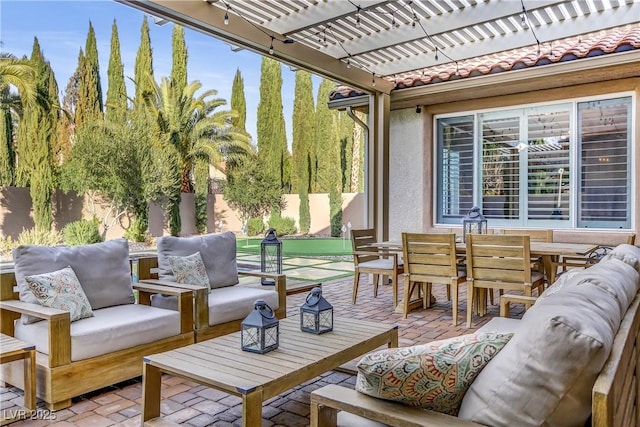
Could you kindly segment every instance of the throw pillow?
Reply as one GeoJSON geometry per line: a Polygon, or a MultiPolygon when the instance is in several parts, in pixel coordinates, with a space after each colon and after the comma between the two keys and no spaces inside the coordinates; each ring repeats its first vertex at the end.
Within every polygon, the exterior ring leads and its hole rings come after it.
{"type": "Polygon", "coordinates": [[[492,358],[505,346],[513,334],[482,333],[467,335],[411,347],[389,349],[372,353],[362,358],[358,364],[358,374],[355,389],[367,395],[383,399],[396,401],[412,406],[416,406],[451,415],[457,415],[460,406],[465,393],[477,375],[492,358]]]}
{"type": "Polygon", "coordinates": [[[195,252],[194,254],[187,256],[169,256],[167,257],[176,281],[180,283],[209,287],[209,282],[206,270],[200,252],[195,252]]]}
{"type": "Polygon", "coordinates": [[[27,284],[37,300],[39,304],[48,307],[68,311],[70,312],[70,318],[71,322],[93,316],[92,308],[85,293],[82,288],[73,269],[69,266],[57,271],[25,277],[27,284]]]}

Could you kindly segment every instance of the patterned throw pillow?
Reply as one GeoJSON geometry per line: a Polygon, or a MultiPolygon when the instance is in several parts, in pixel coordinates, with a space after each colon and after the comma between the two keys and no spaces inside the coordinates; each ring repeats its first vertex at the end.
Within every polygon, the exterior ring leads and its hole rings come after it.
{"type": "Polygon", "coordinates": [[[182,283],[200,286],[204,286],[209,287],[209,282],[205,267],[200,252],[195,252],[194,254],[187,256],[168,256],[167,258],[175,278],[178,283],[182,283]]]}
{"type": "Polygon", "coordinates": [[[358,374],[355,389],[365,394],[382,399],[397,401],[412,406],[416,406],[451,415],[456,415],[466,392],[477,375],[492,358],[505,346],[513,334],[481,333],[461,336],[417,346],[384,350],[372,353],[362,358],[358,364],[358,374]]]}
{"type": "Polygon", "coordinates": [[[82,288],[73,269],[69,265],[61,270],[37,275],[26,276],[25,279],[30,289],[36,298],[39,304],[48,307],[68,311],[70,312],[70,318],[71,322],[93,316],[92,308],[85,293],[82,288]]]}

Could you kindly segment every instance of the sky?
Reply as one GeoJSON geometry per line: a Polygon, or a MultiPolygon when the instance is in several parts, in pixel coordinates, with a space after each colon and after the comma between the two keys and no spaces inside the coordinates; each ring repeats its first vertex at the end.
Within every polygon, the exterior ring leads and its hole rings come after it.
{"type": "MultiPolygon", "coordinates": [[[[114,18],[117,24],[125,77],[133,78],[135,59],[140,41],[140,29],[145,16],[142,12],[112,0],[83,0],[63,1],[0,0],[0,51],[20,57],[31,55],[34,37],[37,37],[45,57],[50,63],[62,93],[77,66],[79,50],[84,48],[90,20],[95,30],[98,48],[101,80],[105,99],[107,91],[107,72],[110,50],[111,28],[114,18]]],[[[185,39],[188,50],[188,81],[199,80],[203,86],[201,90],[216,89],[218,97],[230,102],[232,82],[237,68],[243,76],[247,110],[247,130],[256,142],[256,117],[259,100],[259,91],[261,56],[246,50],[232,52],[229,45],[219,40],[190,29],[185,29],[185,39]]],[[[162,76],[169,76],[171,68],[171,39],[173,23],[157,26],[149,17],[150,36],[153,53],[154,76],[158,82],[162,76]]],[[[283,83],[282,97],[288,144],[291,148],[291,124],[295,79],[295,74],[283,63],[282,70],[283,83]]],[[[129,98],[134,96],[133,84],[129,80],[127,89],[129,98]]],[[[320,82],[319,77],[314,77],[314,99],[320,82]]]]}

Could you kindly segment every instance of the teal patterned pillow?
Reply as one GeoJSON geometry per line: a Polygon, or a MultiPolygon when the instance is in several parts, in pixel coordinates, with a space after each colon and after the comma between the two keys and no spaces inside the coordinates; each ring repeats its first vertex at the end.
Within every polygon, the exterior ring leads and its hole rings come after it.
{"type": "Polygon", "coordinates": [[[355,390],[374,397],[400,402],[412,406],[416,406],[451,415],[457,415],[465,393],[481,370],[507,343],[513,334],[482,333],[466,335],[449,339],[411,347],[387,349],[369,354],[363,357],[358,364],[358,372],[355,390]]]}
{"type": "Polygon", "coordinates": [[[200,286],[209,287],[209,282],[205,267],[200,252],[195,252],[194,254],[187,256],[168,256],[167,258],[174,275],[176,282],[200,286]]]}
{"type": "Polygon", "coordinates": [[[62,310],[69,311],[71,322],[93,316],[92,308],[85,293],[82,288],[73,269],[69,265],[61,270],[37,275],[26,276],[25,279],[31,291],[41,305],[62,310]]]}

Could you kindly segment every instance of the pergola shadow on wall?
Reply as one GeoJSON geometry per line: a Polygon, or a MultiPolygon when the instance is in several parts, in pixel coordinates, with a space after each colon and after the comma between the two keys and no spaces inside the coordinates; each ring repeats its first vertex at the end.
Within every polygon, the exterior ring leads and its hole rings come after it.
{"type": "MultiPolygon", "coordinates": [[[[227,42],[234,48],[245,48],[346,85],[334,94],[332,103],[335,108],[358,108],[368,113],[365,125],[368,134],[366,175],[367,223],[376,228],[380,238],[390,237],[390,205],[393,195],[404,190],[390,183],[390,119],[392,110],[411,109],[419,114],[429,105],[460,103],[459,109],[479,108],[484,99],[504,97],[513,105],[533,92],[638,77],[640,67],[640,41],[635,34],[612,47],[606,43],[593,49],[583,47],[582,36],[625,25],[636,29],[640,23],[640,0],[612,0],[600,2],[565,0],[508,1],[504,0],[363,0],[357,1],[237,0],[172,1],[168,0],[116,0],[155,16],[172,21],[227,42]],[[565,41],[576,39],[570,47],[565,41]]],[[[433,139],[431,122],[435,110],[426,111],[422,118],[423,134],[418,143],[431,146],[433,139]]],[[[424,224],[433,225],[433,212],[421,213],[424,224]]],[[[433,194],[432,182],[423,178],[426,193],[433,194]]],[[[428,153],[419,159],[429,165],[434,161],[428,153]]],[[[421,200],[423,206],[430,206],[432,200],[421,200]]]]}

